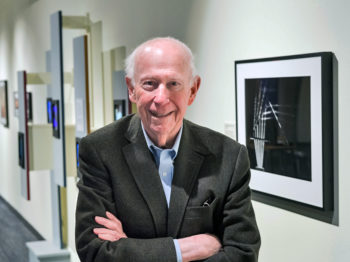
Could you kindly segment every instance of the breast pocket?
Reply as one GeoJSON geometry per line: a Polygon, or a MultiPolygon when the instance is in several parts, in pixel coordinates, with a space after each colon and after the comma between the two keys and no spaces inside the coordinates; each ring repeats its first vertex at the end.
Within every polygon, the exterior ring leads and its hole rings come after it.
{"type": "Polygon", "coordinates": [[[214,199],[209,206],[191,206],[187,207],[185,213],[182,225],[180,232],[180,237],[185,237],[197,234],[208,233],[214,233],[213,217],[217,199],[214,199]]]}

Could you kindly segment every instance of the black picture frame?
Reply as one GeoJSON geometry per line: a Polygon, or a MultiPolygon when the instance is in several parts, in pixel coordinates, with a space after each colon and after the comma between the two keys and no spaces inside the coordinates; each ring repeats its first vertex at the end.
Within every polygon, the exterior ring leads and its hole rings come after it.
{"type": "Polygon", "coordinates": [[[0,80],[0,121],[3,125],[3,126],[8,128],[9,126],[9,119],[8,100],[8,87],[7,82],[6,80],[2,80],[1,82],[0,80]]]}
{"type": "Polygon", "coordinates": [[[126,101],[123,99],[119,99],[121,100],[114,100],[113,103],[113,113],[114,121],[116,121],[125,116],[126,114],[126,101]]]}
{"type": "Polygon", "coordinates": [[[60,128],[59,107],[59,100],[52,100],[52,122],[53,136],[59,139],[60,137],[60,128]]]}
{"type": "Polygon", "coordinates": [[[27,92],[26,94],[27,104],[27,120],[28,122],[32,122],[33,120],[33,112],[32,107],[33,109],[32,102],[32,94],[31,92],[27,92]]]}
{"type": "Polygon", "coordinates": [[[52,98],[47,98],[46,103],[47,119],[47,121],[49,124],[52,123],[52,98]]]}
{"type": "Polygon", "coordinates": [[[18,132],[18,161],[19,166],[25,169],[25,146],[24,133],[20,132],[18,132]]]}
{"type": "Polygon", "coordinates": [[[336,82],[336,58],[332,52],[322,52],[309,54],[235,61],[236,85],[236,99],[237,141],[247,146],[249,156],[251,164],[251,186],[253,199],[262,202],[333,224],[335,194],[334,187],[335,170],[334,166],[335,158],[334,150],[335,146],[334,132],[337,132],[334,98],[337,89],[336,82]]]}

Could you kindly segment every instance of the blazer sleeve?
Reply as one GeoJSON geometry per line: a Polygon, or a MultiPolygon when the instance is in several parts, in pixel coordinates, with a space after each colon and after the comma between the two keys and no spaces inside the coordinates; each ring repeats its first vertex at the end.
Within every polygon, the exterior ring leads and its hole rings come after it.
{"type": "Polygon", "coordinates": [[[260,235],[257,226],[254,212],[251,201],[251,194],[249,186],[250,176],[250,167],[248,155],[246,147],[241,146],[236,163],[227,195],[224,206],[223,215],[223,221],[222,248],[218,253],[205,260],[207,262],[219,262],[223,261],[240,262],[254,262],[258,261],[258,255],[261,243],[260,235]]]}
{"type": "Polygon", "coordinates": [[[171,237],[147,239],[125,238],[114,242],[106,241],[99,239],[93,232],[93,228],[100,226],[94,220],[95,216],[105,216],[106,210],[117,216],[109,174],[99,154],[87,139],[82,139],[80,145],[79,160],[79,171],[82,179],[78,182],[79,192],[76,213],[76,248],[81,261],[87,262],[94,261],[101,261],[105,262],[114,261],[132,261],[136,262],[141,261],[176,261],[176,253],[173,240],[171,237]]]}

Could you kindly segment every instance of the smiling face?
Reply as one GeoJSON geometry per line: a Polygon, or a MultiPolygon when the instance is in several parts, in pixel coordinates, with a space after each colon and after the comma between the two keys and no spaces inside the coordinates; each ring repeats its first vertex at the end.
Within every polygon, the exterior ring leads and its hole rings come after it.
{"type": "Polygon", "coordinates": [[[191,105],[200,86],[200,77],[192,77],[192,73],[190,65],[190,55],[177,43],[168,39],[162,39],[146,45],[135,55],[134,80],[126,77],[129,93],[129,97],[132,102],[136,103],[139,114],[146,132],[150,138],[157,146],[165,148],[172,146],[177,135],[181,127],[187,106],[191,105]]]}

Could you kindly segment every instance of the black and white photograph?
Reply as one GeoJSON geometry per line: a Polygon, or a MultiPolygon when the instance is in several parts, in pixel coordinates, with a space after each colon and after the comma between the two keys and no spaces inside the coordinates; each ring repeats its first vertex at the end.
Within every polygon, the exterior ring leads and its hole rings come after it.
{"type": "Polygon", "coordinates": [[[262,193],[272,198],[276,197],[318,209],[325,210],[332,209],[333,198],[332,193],[333,162],[332,149],[333,142],[332,131],[333,124],[332,89],[331,76],[332,68],[332,54],[328,52],[281,57],[236,61],[236,95],[237,141],[247,146],[251,167],[251,187],[254,193],[262,193]]]}
{"type": "Polygon", "coordinates": [[[245,105],[246,119],[246,141],[251,163],[251,168],[284,176],[296,178],[311,181],[311,140],[310,117],[310,77],[285,77],[282,78],[246,79],[245,83],[246,101],[245,105]]]}

